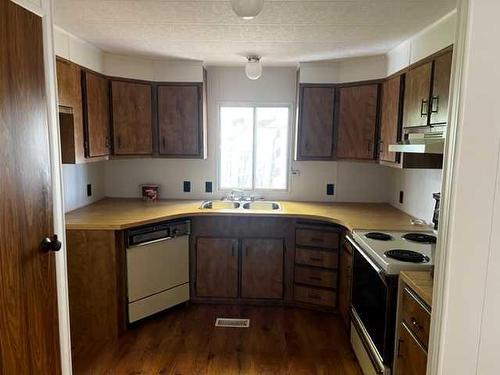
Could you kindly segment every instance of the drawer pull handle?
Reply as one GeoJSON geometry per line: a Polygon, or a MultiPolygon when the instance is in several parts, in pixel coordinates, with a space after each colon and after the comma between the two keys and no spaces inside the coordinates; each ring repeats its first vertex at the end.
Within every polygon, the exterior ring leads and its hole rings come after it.
{"type": "Polygon", "coordinates": [[[314,238],[314,237],[310,239],[312,242],[322,242],[324,241],[323,238],[314,238]]]}
{"type": "Polygon", "coordinates": [[[311,280],[322,281],[322,278],[320,277],[313,276],[309,276],[310,281],[311,280]]]}
{"type": "Polygon", "coordinates": [[[414,317],[411,317],[410,320],[411,323],[413,327],[414,327],[419,330],[422,330],[423,328],[414,317]]]}
{"type": "Polygon", "coordinates": [[[319,257],[311,257],[309,258],[311,261],[318,262],[322,262],[323,260],[323,258],[319,257]]]}

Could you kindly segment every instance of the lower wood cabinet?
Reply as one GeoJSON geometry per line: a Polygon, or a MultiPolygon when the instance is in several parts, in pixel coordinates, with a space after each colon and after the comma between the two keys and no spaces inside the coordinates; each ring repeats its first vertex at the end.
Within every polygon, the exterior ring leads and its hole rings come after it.
{"type": "Polygon", "coordinates": [[[338,282],[339,248],[339,232],[334,228],[306,224],[302,227],[296,228],[295,235],[295,240],[296,246],[295,250],[294,281],[294,300],[300,304],[315,305],[322,308],[333,309],[337,306],[338,282]]]}
{"type": "Polygon", "coordinates": [[[76,348],[94,341],[115,340],[126,328],[126,265],[123,232],[119,231],[99,230],[66,230],[68,289],[72,347],[76,348]]]}
{"type": "Polygon", "coordinates": [[[431,307],[426,304],[404,281],[400,279],[399,289],[396,346],[394,362],[394,373],[400,375],[425,375],[427,363],[427,351],[429,339],[431,312],[431,307]]]}
{"type": "Polygon", "coordinates": [[[283,299],[283,282],[284,248],[282,239],[242,239],[241,298],[283,299]]]}
{"type": "Polygon", "coordinates": [[[283,299],[284,289],[284,240],[271,238],[224,238],[196,237],[196,297],[208,298],[245,299],[283,299]]]}
{"type": "Polygon", "coordinates": [[[196,294],[200,297],[231,298],[236,298],[238,295],[238,240],[233,238],[206,238],[200,237],[196,239],[196,294]]]}
{"type": "Polygon", "coordinates": [[[339,278],[339,284],[338,301],[340,314],[347,328],[350,327],[350,313],[351,297],[352,275],[353,254],[353,250],[350,244],[346,242],[344,242],[340,251],[339,278]]]}
{"type": "Polygon", "coordinates": [[[405,323],[400,323],[398,330],[397,356],[396,360],[397,368],[397,374],[406,375],[426,375],[427,357],[427,353],[418,341],[413,336],[411,332],[405,323]]]}

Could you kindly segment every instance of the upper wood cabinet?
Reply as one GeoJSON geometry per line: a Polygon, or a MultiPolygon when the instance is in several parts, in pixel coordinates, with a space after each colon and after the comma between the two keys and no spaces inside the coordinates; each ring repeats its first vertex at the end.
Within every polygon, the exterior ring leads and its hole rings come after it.
{"type": "Polygon", "coordinates": [[[203,118],[203,83],[198,84],[179,84],[159,85],[157,89],[158,99],[158,114],[159,154],[164,156],[200,158],[204,158],[204,143],[203,139],[204,135],[203,118]]]}
{"type": "Polygon", "coordinates": [[[56,64],[58,95],[58,102],[60,109],[61,158],[63,164],[72,164],[85,162],[83,113],[82,108],[81,71],[79,66],[69,61],[57,57],[56,64]]]}
{"type": "Polygon", "coordinates": [[[298,139],[297,140],[297,160],[332,160],[334,157],[334,121],[335,89],[333,86],[309,85],[301,85],[299,95],[298,139]]]}
{"type": "Polygon", "coordinates": [[[400,154],[393,152],[389,152],[388,148],[390,144],[395,144],[401,139],[401,127],[400,125],[402,101],[402,91],[404,79],[402,74],[384,82],[382,86],[382,96],[380,116],[380,130],[379,153],[379,159],[382,161],[393,163],[399,162],[400,154]]]}
{"type": "Polygon", "coordinates": [[[106,77],[90,72],[82,72],[83,107],[83,111],[85,128],[85,149],[87,157],[109,156],[110,152],[110,122],[109,99],[109,83],[106,77]]]}
{"type": "Polygon", "coordinates": [[[424,63],[410,69],[406,75],[405,89],[403,127],[405,128],[418,127],[439,124],[446,124],[448,116],[448,106],[450,81],[452,58],[452,52],[448,51],[439,55],[433,60],[424,63]]]}
{"type": "Polygon", "coordinates": [[[113,80],[111,84],[112,108],[113,140],[113,150],[115,155],[149,155],[153,153],[153,143],[152,138],[153,134],[152,109],[152,86],[149,84],[125,81],[121,81],[113,80]]]}
{"type": "Polygon", "coordinates": [[[199,237],[196,241],[196,296],[201,297],[228,298],[236,298],[238,295],[238,240],[230,238],[219,238],[199,237]]]}
{"type": "Polygon", "coordinates": [[[284,246],[283,239],[265,239],[242,239],[241,293],[241,298],[283,299],[283,290],[284,246]]]}
{"type": "Polygon", "coordinates": [[[431,61],[412,69],[406,74],[403,123],[404,127],[411,127],[426,126],[428,122],[429,98],[431,86],[432,68],[432,61],[431,61]]]}
{"type": "Polygon", "coordinates": [[[430,109],[430,123],[431,125],[448,123],[448,108],[450,84],[452,61],[452,53],[451,51],[437,57],[434,61],[434,67],[433,84],[430,109]]]}
{"type": "Polygon", "coordinates": [[[338,122],[337,129],[336,152],[337,158],[342,159],[348,159],[371,160],[376,159],[377,114],[378,108],[378,96],[379,84],[369,84],[367,85],[340,87],[339,92],[338,122]]]}

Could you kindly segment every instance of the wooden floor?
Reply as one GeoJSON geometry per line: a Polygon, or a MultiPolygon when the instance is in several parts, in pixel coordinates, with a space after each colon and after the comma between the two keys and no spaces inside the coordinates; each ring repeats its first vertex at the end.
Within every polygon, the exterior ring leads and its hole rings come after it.
{"type": "Polygon", "coordinates": [[[292,308],[206,305],[181,306],[140,323],[133,327],[116,342],[104,344],[90,343],[88,349],[74,353],[74,374],[81,374],[215,374],[219,375],[234,374],[336,374],[341,375],[362,374],[350,347],[348,337],[339,317],[331,314],[292,308]],[[214,328],[215,317],[251,318],[250,328],[214,328]]]}

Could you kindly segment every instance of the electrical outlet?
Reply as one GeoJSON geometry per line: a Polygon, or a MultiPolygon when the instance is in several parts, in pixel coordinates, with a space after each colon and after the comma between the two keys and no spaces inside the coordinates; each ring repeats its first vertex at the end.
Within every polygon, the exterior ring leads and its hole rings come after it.
{"type": "Polygon", "coordinates": [[[404,200],[404,191],[401,190],[399,193],[399,203],[402,204],[403,204],[404,200]]]}
{"type": "Polygon", "coordinates": [[[87,184],[87,196],[90,197],[92,196],[92,186],[91,184],[87,184]]]}
{"type": "Polygon", "coordinates": [[[191,182],[189,181],[184,181],[183,184],[183,192],[191,192],[191,182]]]}
{"type": "Polygon", "coordinates": [[[214,192],[213,191],[212,181],[206,181],[205,184],[205,192],[210,193],[214,192]]]}
{"type": "Polygon", "coordinates": [[[326,187],[326,194],[329,195],[334,195],[335,189],[335,185],[333,184],[327,184],[326,187]]]}

